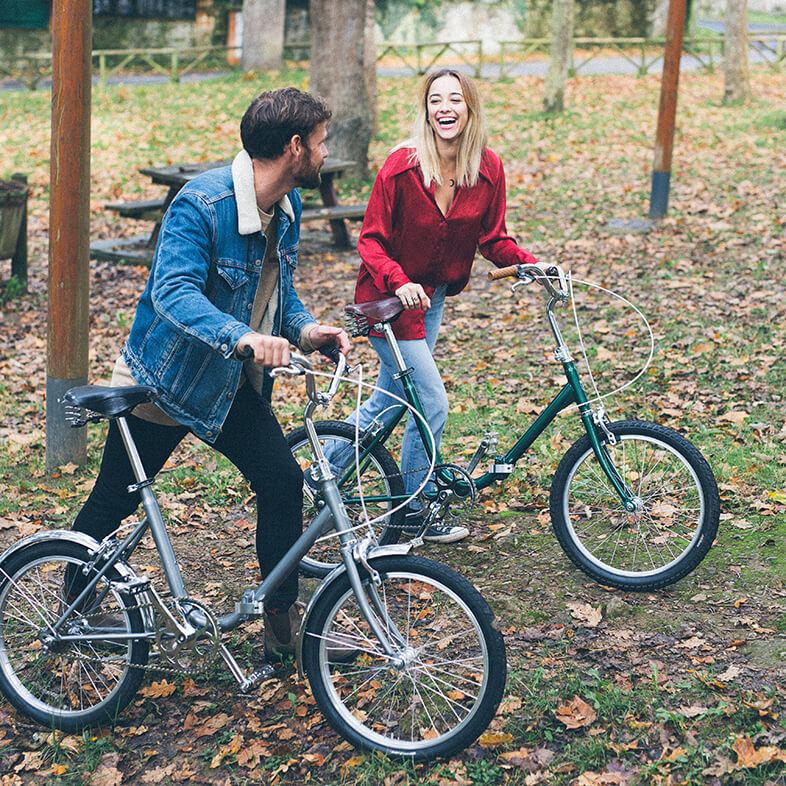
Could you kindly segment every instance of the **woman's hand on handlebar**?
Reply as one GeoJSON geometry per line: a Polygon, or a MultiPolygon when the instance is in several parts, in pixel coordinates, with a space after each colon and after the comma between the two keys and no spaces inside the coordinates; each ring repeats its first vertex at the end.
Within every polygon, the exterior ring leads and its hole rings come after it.
{"type": "Polygon", "coordinates": [[[536,262],[530,266],[535,267],[541,271],[541,275],[536,278],[546,287],[546,280],[550,280],[554,289],[561,291],[565,291],[565,274],[561,266],[552,263],[536,262]]]}
{"type": "Polygon", "coordinates": [[[517,277],[522,283],[529,283],[537,279],[551,295],[557,296],[564,300],[567,295],[567,286],[565,272],[559,265],[541,262],[515,265],[492,270],[488,274],[489,280],[496,280],[507,277],[517,277]]]}
{"type": "Polygon", "coordinates": [[[425,310],[430,308],[431,302],[422,285],[410,282],[396,289],[394,293],[397,296],[406,310],[419,309],[425,310]]]}

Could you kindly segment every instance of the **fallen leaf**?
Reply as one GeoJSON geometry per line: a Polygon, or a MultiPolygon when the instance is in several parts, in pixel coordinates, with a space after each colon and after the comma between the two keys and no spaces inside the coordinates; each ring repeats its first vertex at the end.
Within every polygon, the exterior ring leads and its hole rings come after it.
{"type": "Polygon", "coordinates": [[[726,682],[731,681],[737,678],[741,673],[741,669],[737,666],[732,664],[721,674],[717,675],[717,680],[722,682],[726,682]]]}
{"type": "Polygon", "coordinates": [[[485,731],[481,736],[478,741],[481,746],[485,748],[491,748],[512,743],[513,739],[512,734],[485,731]]]}
{"type": "Polygon", "coordinates": [[[164,679],[159,682],[153,682],[151,685],[140,690],[139,693],[147,698],[163,698],[169,696],[176,691],[177,687],[175,684],[169,683],[164,679]]]}
{"type": "Polygon", "coordinates": [[[597,718],[597,714],[593,708],[578,696],[575,696],[572,701],[567,704],[557,708],[554,712],[555,717],[569,729],[573,729],[591,725],[597,718]]]}
{"type": "Polygon", "coordinates": [[[596,627],[600,622],[602,618],[601,610],[601,606],[594,608],[590,604],[575,602],[571,602],[566,604],[571,612],[571,616],[581,622],[587,627],[596,627]]]}
{"type": "Polygon", "coordinates": [[[719,416],[718,420],[730,422],[735,423],[742,423],[745,419],[749,417],[749,413],[742,411],[736,410],[734,411],[730,411],[719,416]]]}
{"type": "Polygon", "coordinates": [[[747,735],[744,737],[738,737],[732,747],[737,756],[736,769],[747,768],[754,768],[764,764],[770,764],[777,761],[786,762],[786,752],[775,746],[766,746],[756,749],[749,737],[747,735]]]}

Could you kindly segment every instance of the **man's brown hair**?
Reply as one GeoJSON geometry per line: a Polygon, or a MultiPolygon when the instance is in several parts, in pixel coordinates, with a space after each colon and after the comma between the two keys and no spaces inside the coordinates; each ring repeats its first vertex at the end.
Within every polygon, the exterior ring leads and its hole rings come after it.
{"type": "Polygon", "coordinates": [[[288,87],[272,91],[264,92],[252,101],[241,120],[240,129],[241,140],[244,148],[252,158],[273,159],[281,155],[293,136],[298,135],[305,146],[310,134],[319,124],[331,120],[332,113],[324,99],[293,87],[288,87]]]}

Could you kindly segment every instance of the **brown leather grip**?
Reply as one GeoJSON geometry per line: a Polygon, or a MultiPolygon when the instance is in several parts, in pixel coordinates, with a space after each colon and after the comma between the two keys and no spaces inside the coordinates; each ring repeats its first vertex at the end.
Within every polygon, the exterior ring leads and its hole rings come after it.
{"type": "Polygon", "coordinates": [[[516,265],[500,268],[488,272],[488,279],[492,281],[518,274],[518,266],[516,265]]]}

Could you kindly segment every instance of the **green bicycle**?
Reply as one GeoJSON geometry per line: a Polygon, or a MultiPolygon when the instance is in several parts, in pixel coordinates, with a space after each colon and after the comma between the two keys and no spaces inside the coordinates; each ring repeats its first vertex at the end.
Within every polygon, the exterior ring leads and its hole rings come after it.
{"type": "MultiPolygon", "coordinates": [[[[497,451],[496,436],[486,433],[466,468],[442,463],[424,419],[418,418],[419,433],[434,464],[430,485],[419,494],[425,515],[419,535],[430,525],[449,523],[475,501],[477,491],[504,480],[513,472],[516,464],[560,412],[574,405],[586,433],[573,444],[559,463],[550,487],[550,516],[553,530],[563,550],[577,567],[602,584],[626,590],[647,590],[668,586],[690,573],[708,553],[717,532],[720,507],[717,485],[710,466],[697,448],[676,431],[658,424],[637,420],[609,421],[601,404],[593,409],[553,310],[570,298],[564,278],[540,278],[549,296],[546,316],[556,343],[555,358],[561,363],[567,383],[504,454],[497,451]],[[486,472],[473,480],[471,474],[486,455],[491,458],[486,472]]],[[[377,302],[351,305],[345,308],[353,335],[367,335],[372,328],[384,335],[395,359],[408,405],[397,406],[384,423],[377,421],[357,433],[354,425],[337,421],[315,422],[317,438],[337,456],[336,444],[345,444],[344,453],[353,460],[342,461],[338,481],[347,510],[358,520],[372,518],[380,543],[394,543],[402,536],[407,498],[401,474],[385,443],[410,408],[422,413],[417,392],[390,325],[404,309],[396,297],[377,302]]],[[[301,570],[308,575],[323,576],[339,561],[333,545],[325,541],[301,560],[301,570]]],[[[288,435],[290,447],[304,469],[312,463],[307,433],[301,427],[288,435]]],[[[515,276],[514,289],[535,280],[530,266],[518,265],[489,272],[490,280],[515,276]]],[[[324,502],[306,483],[307,517],[315,516],[324,502]]]]}

